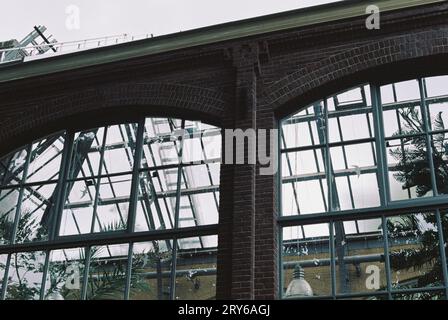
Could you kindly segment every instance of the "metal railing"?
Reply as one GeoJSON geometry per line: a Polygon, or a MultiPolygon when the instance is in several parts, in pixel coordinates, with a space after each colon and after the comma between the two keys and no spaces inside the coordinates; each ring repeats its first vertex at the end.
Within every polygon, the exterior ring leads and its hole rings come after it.
{"type": "Polygon", "coordinates": [[[64,54],[80,51],[124,43],[149,38],[153,36],[152,34],[148,34],[135,36],[131,36],[125,33],[125,34],[94,38],[86,39],[77,41],[46,43],[42,44],[8,48],[4,49],[0,49],[0,64],[15,61],[20,61],[24,62],[64,54]]]}

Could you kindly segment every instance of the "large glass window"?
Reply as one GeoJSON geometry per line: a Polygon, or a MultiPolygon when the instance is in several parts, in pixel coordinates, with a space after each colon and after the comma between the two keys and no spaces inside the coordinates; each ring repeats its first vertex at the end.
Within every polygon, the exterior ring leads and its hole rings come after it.
{"type": "Polygon", "coordinates": [[[217,231],[219,199],[219,176],[221,153],[221,132],[218,128],[198,122],[167,118],[146,118],[136,122],[119,124],[79,131],[64,131],[34,142],[0,159],[0,299],[210,299],[215,297],[217,231]]]}
{"type": "Polygon", "coordinates": [[[448,76],[440,76],[384,85],[367,84],[318,101],[283,121],[281,137],[282,176],[281,191],[281,216],[278,221],[281,229],[282,268],[280,277],[282,297],[290,299],[336,298],[377,299],[446,299],[448,292],[447,251],[446,240],[448,236],[446,208],[448,209],[447,184],[448,76]]]}

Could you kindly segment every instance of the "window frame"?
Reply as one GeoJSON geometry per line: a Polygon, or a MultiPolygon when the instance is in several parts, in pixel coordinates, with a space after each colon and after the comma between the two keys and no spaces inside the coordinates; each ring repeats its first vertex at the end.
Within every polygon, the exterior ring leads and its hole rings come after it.
{"type": "MultiPolygon", "coordinates": [[[[289,227],[328,223],[329,227],[329,240],[330,244],[329,253],[331,257],[331,294],[326,296],[316,296],[299,298],[304,300],[311,299],[338,299],[377,296],[384,296],[392,300],[394,294],[434,291],[443,291],[448,300],[448,272],[447,259],[444,248],[444,242],[442,226],[441,210],[448,209],[448,195],[437,193],[435,172],[432,157],[430,162],[431,168],[431,179],[434,192],[434,196],[401,200],[391,200],[391,196],[388,178],[388,170],[386,142],[384,130],[383,113],[383,107],[380,88],[387,85],[397,83],[402,81],[388,83],[371,81],[322,97],[319,101],[325,102],[325,111],[326,123],[328,123],[328,108],[326,104],[326,100],[340,94],[366,85],[370,85],[373,122],[373,138],[364,140],[373,140],[376,150],[377,173],[380,198],[380,206],[356,209],[342,210],[333,210],[330,204],[327,212],[300,214],[284,216],[282,207],[283,203],[282,192],[284,182],[283,171],[282,155],[292,148],[288,148],[286,143],[282,145],[283,124],[293,116],[312,105],[310,104],[279,120],[278,125],[280,131],[278,144],[279,164],[279,172],[277,181],[278,207],[279,214],[277,218],[279,256],[278,257],[278,267],[279,273],[278,278],[279,298],[284,299],[283,229],[289,227]],[[427,211],[431,210],[435,214],[439,235],[440,258],[443,265],[443,286],[430,288],[391,290],[391,272],[386,221],[388,217],[396,216],[402,214],[419,214],[420,210],[427,211]],[[335,223],[370,218],[380,218],[382,222],[381,227],[383,238],[387,284],[386,290],[377,292],[340,294],[336,293],[336,263],[334,243],[334,227],[335,223]]],[[[433,76],[424,76],[405,80],[417,80],[419,87],[420,105],[425,130],[426,146],[428,146],[430,137],[434,131],[430,131],[429,104],[424,80],[433,76]]],[[[328,174],[324,168],[327,179],[327,186],[330,191],[328,174]]],[[[363,139],[356,139],[353,143],[358,143],[363,139]]],[[[426,147],[427,153],[431,154],[430,148],[426,147]]],[[[328,128],[326,124],[327,140],[328,141],[328,128]]],[[[312,148],[318,148],[313,142],[312,148]]],[[[330,192],[326,196],[331,199],[330,192]]],[[[331,143],[327,143],[327,149],[331,143]]]]}
{"type": "MultiPolygon", "coordinates": [[[[56,183],[56,200],[53,205],[57,218],[52,221],[47,240],[21,243],[15,243],[15,239],[12,235],[10,243],[0,245],[0,255],[7,255],[7,260],[0,288],[0,300],[5,300],[8,288],[8,277],[12,254],[23,253],[28,253],[40,251],[45,254],[45,260],[39,297],[40,301],[44,298],[51,252],[55,250],[83,248],[86,253],[85,261],[84,282],[88,280],[90,249],[96,246],[106,246],[120,244],[128,244],[128,269],[133,256],[133,244],[154,241],[172,241],[172,252],[169,299],[176,299],[176,279],[177,261],[179,253],[179,240],[190,238],[198,238],[201,243],[203,238],[208,236],[217,237],[219,222],[210,224],[182,227],[179,222],[180,198],[184,193],[181,187],[185,168],[198,165],[208,165],[213,162],[205,161],[195,161],[191,163],[180,161],[174,164],[142,167],[143,150],[145,143],[145,127],[147,119],[174,119],[181,122],[181,129],[185,133],[178,137],[179,149],[176,153],[181,160],[184,147],[185,134],[189,137],[202,139],[202,135],[190,134],[185,126],[187,120],[175,118],[144,115],[136,119],[129,119],[121,122],[113,121],[104,124],[97,128],[107,128],[114,125],[136,124],[137,128],[132,170],[126,172],[99,174],[90,178],[99,180],[106,178],[125,175],[131,175],[131,185],[128,215],[126,229],[106,232],[93,232],[75,235],[59,235],[66,194],[65,186],[76,178],[68,179],[68,171],[71,165],[71,155],[73,151],[75,134],[80,131],[80,128],[70,128],[58,132],[64,133],[64,144],[61,156],[60,170],[57,180],[29,183],[25,182],[29,163],[30,151],[34,141],[24,146],[28,150],[24,173],[20,183],[13,186],[20,189],[19,197],[23,197],[25,187],[36,184],[56,183]],[[176,189],[172,192],[175,199],[174,222],[172,228],[143,231],[135,231],[135,224],[139,199],[139,182],[141,173],[168,169],[178,170],[176,189]]],[[[130,282],[131,272],[128,270],[125,290],[122,296],[125,300],[129,299],[130,282]]],[[[212,181],[210,189],[219,198],[219,185],[212,181]]],[[[82,289],[81,300],[86,299],[86,289],[85,282],[82,289]]],[[[17,229],[18,220],[16,215],[14,222],[14,229],[17,229]]],[[[8,185],[0,187],[1,191],[13,187],[8,185]]],[[[222,134],[222,129],[216,127],[212,129],[222,134]]],[[[106,148],[101,148],[102,158],[106,148]]],[[[210,247],[210,251],[216,251],[216,247],[210,247]]],[[[220,149],[223,140],[219,139],[220,149]]],[[[23,147],[16,149],[21,151],[23,147]]],[[[17,207],[15,211],[21,211],[17,207]]]]}

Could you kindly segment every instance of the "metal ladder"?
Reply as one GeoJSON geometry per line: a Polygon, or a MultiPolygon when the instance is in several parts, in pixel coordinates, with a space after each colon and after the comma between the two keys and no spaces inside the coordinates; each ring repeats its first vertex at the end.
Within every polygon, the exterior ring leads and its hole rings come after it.
{"type": "MultiPolygon", "coordinates": [[[[175,134],[177,130],[183,130],[181,132],[196,132],[198,129],[195,122],[189,122],[183,129],[176,125],[173,119],[166,118],[160,119],[151,118],[151,122],[155,135],[165,142],[168,138],[170,142],[162,144],[158,150],[158,155],[162,166],[173,164],[173,160],[178,163],[182,161],[182,159],[178,159],[179,149],[177,141],[179,135],[175,134]],[[171,132],[167,132],[163,128],[169,126],[171,132]]],[[[188,195],[180,198],[179,215],[179,224],[193,221],[195,226],[200,225],[199,218],[196,213],[196,209],[199,205],[192,196],[188,195]]],[[[168,191],[177,190],[177,175],[179,171],[178,168],[162,169],[163,178],[165,179],[168,191]]],[[[181,170],[182,178],[179,188],[182,190],[188,189],[191,184],[191,177],[187,170],[181,170]]],[[[170,197],[170,201],[172,212],[175,212],[176,200],[174,197],[170,197]]],[[[202,242],[199,237],[198,242],[202,242]]]]}

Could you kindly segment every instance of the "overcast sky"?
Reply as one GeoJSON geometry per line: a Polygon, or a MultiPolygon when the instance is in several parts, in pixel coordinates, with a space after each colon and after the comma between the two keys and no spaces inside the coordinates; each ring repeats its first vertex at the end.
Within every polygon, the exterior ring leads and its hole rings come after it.
{"type": "Polygon", "coordinates": [[[32,30],[34,25],[46,25],[49,33],[60,42],[78,40],[126,33],[131,35],[154,34],[154,36],[176,32],[231,21],[332,2],[338,1],[336,0],[178,0],[35,0],[13,0],[1,4],[0,34],[0,41],[15,38],[20,40],[32,30]],[[79,8],[80,28],[71,30],[66,27],[67,15],[66,10],[71,4],[79,8]]]}

